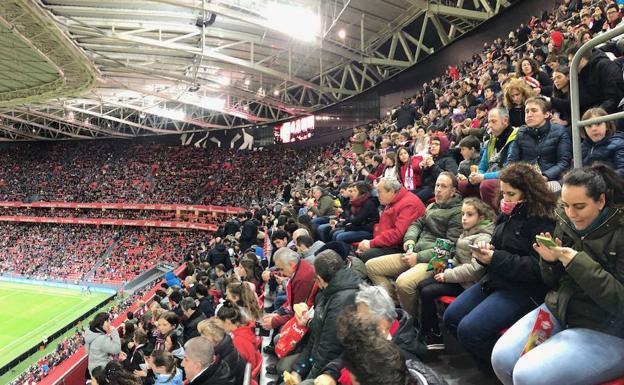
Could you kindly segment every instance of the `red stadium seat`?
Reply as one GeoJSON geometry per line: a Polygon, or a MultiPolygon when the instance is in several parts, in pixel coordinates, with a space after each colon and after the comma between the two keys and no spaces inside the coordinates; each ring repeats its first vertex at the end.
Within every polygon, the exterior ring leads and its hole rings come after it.
{"type": "Polygon", "coordinates": [[[438,301],[446,306],[448,306],[458,297],[448,296],[440,296],[442,297],[438,297],[438,301]]]}

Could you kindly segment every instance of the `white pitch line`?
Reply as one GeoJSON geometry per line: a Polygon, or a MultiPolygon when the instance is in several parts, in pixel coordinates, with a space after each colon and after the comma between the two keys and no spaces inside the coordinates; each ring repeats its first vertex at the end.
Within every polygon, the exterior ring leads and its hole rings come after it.
{"type": "Polygon", "coordinates": [[[67,314],[74,311],[77,308],[82,307],[86,301],[83,301],[61,313],[47,322],[37,327],[21,337],[11,343],[6,345],[0,350],[0,354],[4,352],[9,348],[16,344],[20,343],[25,340],[30,338],[29,336],[34,333],[38,332],[39,329],[44,328],[51,324],[56,322],[67,314]]]}

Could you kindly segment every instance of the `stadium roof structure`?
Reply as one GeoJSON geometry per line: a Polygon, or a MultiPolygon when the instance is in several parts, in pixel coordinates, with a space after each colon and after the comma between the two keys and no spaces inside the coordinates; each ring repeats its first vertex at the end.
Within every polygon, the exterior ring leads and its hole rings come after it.
{"type": "Polygon", "coordinates": [[[170,134],[259,125],[307,114],[360,93],[413,65],[510,5],[508,0],[138,0],[2,0],[0,7],[0,140],[80,139],[170,134]]]}

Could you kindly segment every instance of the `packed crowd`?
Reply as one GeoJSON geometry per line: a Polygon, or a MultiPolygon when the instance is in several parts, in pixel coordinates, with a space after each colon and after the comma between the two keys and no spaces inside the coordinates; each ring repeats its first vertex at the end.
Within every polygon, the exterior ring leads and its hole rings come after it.
{"type": "Polygon", "coordinates": [[[80,328],[77,328],[72,336],[67,337],[58,343],[56,349],[38,360],[37,363],[32,365],[22,373],[15,379],[8,384],[10,385],[35,384],[37,383],[47,376],[51,369],[52,369],[68,358],[78,350],[84,343],[84,329],[80,328]]]}
{"type": "Polygon", "coordinates": [[[157,264],[162,263],[175,267],[179,266],[187,255],[196,251],[200,252],[203,243],[208,241],[208,235],[203,232],[193,231],[181,232],[156,229],[148,230],[139,228],[124,229],[120,234],[109,256],[103,261],[102,265],[96,268],[93,277],[94,282],[113,280],[128,282],[157,264]]]}
{"type": "Polygon", "coordinates": [[[278,184],[290,170],[301,171],[317,160],[323,150],[319,148],[296,151],[292,149],[267,149],[255,151],[239,151],[228,149],[206,149],[158,144],[142,144],[119,141],[110,142],[86,143],[23,144],[9,147],[0,152],[0,161],[4,166],[0,172],[0,201],[45,201],[131,203],[167,203],[233,206],[255,203],[263,204],[270,200],[278,184]],[[274,167],[277,164],[289,164],[289,168],[274,167]],[[251,186],[265,186],[258,189],[251,186]]]}
{"type": "Polygon", "coordinates": [[[48,208],[21,208],[12,207],[8,208],[2,208],[0,212],[3,216],[16,216],[78,218],[118,219],[139,220],[181,221],[185,222],[208,223],[217,223],[226,218],[225,214],[220,214],[205,212],[199,212],[196,214],[192,211],[180,211],[178,214],[176,211],[144,210],[78,209],[48,208]]]}
{"type": "MultiPolygon", "coordinates": [[[[623,261],[624,143],[618,122],[593,124],[583,129],[583,168],[571,169],[569,61],[582,42],[621,23],[621,11],[613,0],[597,3],[564,1],[554,12],[535,17],[507,37],[485,45],[483,53],[474,56],[472,62],[449,68],[448,76],[434,79],[382,120],[356,129],[349,146],[336,145],[317,154],[304,152],[298,168],[273,168],[268,164],[262,183],[243,182],[244,197],[234,203],[253,201],[254,212],[225,222],[208,246],[189,254],[189,278],[163,288],[132,334],[122,340],[105,314],[96,316],[86,332],[89,369],[94,384],[192,384],[241,384],[244,365],[259,366],[257,328],[270,333],[272,342],[262,351],[278,359],[266,372],[277,377],[275,384],[412,384],[420,373],[439,385],[446,382],[421,362],[444,348],[443,328],[471,354],[477,368],[506,384],[598,384],[623,376],[624,336],[621,322],[624,297],[623,261]],[[281,198],[267,206],[258,191],[266,192],[268,200],[279,187],[281,198]],[[271,247],[254,247],[264,243],[263,225],[267,227],[271,247]],[[441,319],[437,307],[446,306],[441,319]]],[[[585,55],[580,62],[580,104],[584,120],[617,111],[624,94],[619,41],[611,41],[585,55]]],[[[235,162],[227,162],[213,169],[225,174],[235,162]]],[[[224,191],[204,196],[219,202],[229,186],[224,191]]],[[[299,156],[291,153],[288,164],[299,156]]]]}
{"type": "Polygon", "coordinates": [[[102,228],[45,224],[25,224],[3,223],[0,226],[0,273],[11,273],[34,279],[58,279],[81,280],[86,273],[91,270],[104,252],[114,241],[116,231],[109,228],[102,228]]]}
{"type": "Polygon", "coordinates": [[[143,228],[127,228],[115,229],[108,227],[96,227],[79,225],[25,224],[6,223],[0,225],[0,274],[11,274],[39,280],[57,279],[77,283],[85,281],[94,282],[129,282],[158,263],[163,263],[176,267],[190,254],[204,252],[211,236],[201,231],[183,231],[143,228]],[[109,254],[104,253],[113,245],[109,254]]]}

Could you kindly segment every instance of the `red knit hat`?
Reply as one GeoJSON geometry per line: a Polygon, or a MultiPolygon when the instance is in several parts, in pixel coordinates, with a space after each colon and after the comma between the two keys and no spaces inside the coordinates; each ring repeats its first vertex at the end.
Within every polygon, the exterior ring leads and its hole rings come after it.
{"type": "Polygon", "coordinates": [[[564,38],[562,33],[558,31],[554,31],[550,33],[551,42],[552,40],[554,46],[557,51],[561,49],[563,42],[564,38]]]}

